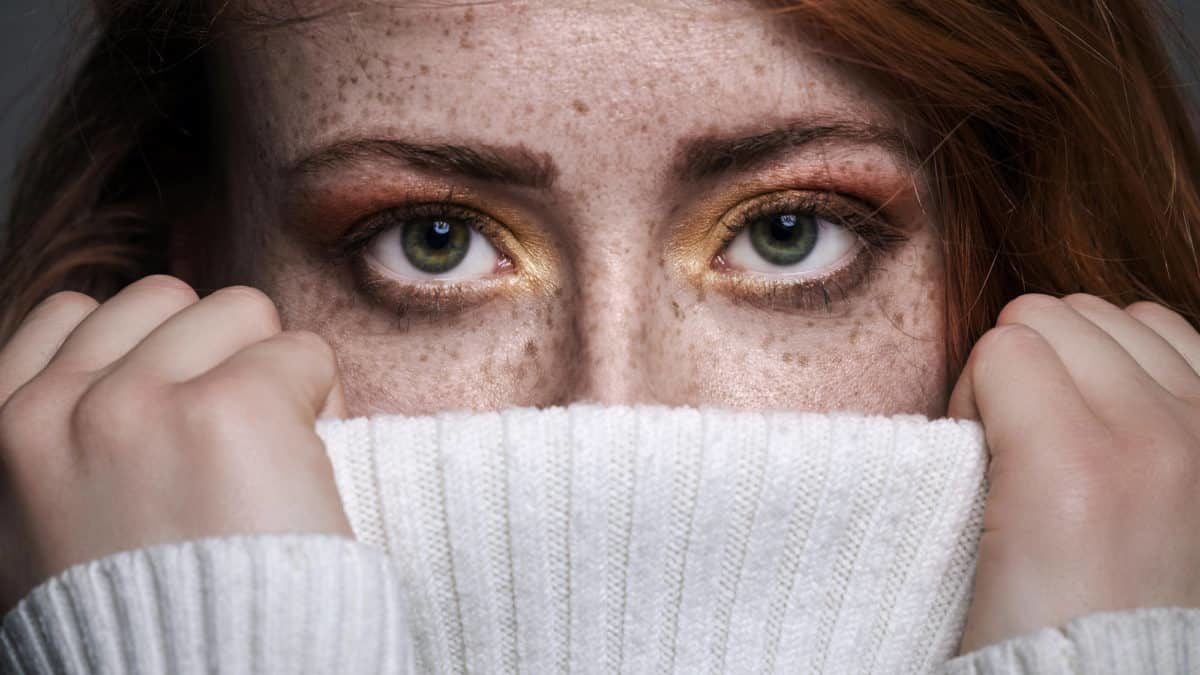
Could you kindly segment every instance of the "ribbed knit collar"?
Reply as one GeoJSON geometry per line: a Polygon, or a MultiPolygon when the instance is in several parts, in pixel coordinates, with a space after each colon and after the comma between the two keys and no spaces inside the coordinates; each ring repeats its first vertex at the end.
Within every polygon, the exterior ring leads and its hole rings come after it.
{"type": "Polygon", "coordinates": [[[522,672],[925,672],[954,653],[967,607],[984,500],[986,456],[981,429],[974,423],[913,417],[866,417],[848,414],[740,413],[711,410],[581,406],[416,418],[387,417],[320,423],[342,497],[357,537],[395,555],[423,671],[522,672]]]}

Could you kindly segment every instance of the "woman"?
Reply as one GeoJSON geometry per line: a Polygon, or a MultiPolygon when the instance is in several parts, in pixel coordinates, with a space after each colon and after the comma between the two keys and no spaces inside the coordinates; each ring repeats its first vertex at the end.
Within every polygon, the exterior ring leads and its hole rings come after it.
{"type": "Polygon", "coordinates": [[[980,418],[992,453],[991,487],[963,653],[1103,610],[1200,606],[1194,475],[1200,467],[1200,281],[1197,135],[1158,35],[1152,2],[788,2],[756,7],[729,2],[433,5],[248,2],[98,2],[99,40],[23,165],[0,267],[5,346],[0,355],[0,446],[4,460],[6,608],[42,581],[76,564],[150,544],[235,534],[350,531],[312,425],[317,417],[548,406],[578,401],[863,412],[980,418]]]}

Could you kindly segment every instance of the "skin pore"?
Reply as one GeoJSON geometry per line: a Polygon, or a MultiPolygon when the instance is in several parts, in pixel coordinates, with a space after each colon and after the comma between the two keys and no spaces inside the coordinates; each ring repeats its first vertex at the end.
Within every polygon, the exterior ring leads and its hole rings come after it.
{"type": "MultiPolygon", "coordinates": [[[[214,246],[211,227],[181,236],[176,257],[179,271],[212,286],[250,282],[275,299],[286,327],[314,330],[330,341],[338,356],[350,413],[357,415],[551,405],[582,401],[943,415],[946,406],[941,255],[935,219],[897,115],[853,77],[817,54],[793,26],[751,6],[726,1],[653,3],[509,2],[450,6],[373,3],[266,30],[228,32],[216,48],[227,230],[214,246]],[[415,277],[402,240],[407,225],[418,248],[466,234],[473,257],[432,281],[415,277]],[[784,230],[817,240],[809,256],[783,267],[765,260],[748,235],[756,227],[762,241],[796,253],[784,230]]],[[[250,3],[267,13],[320,12],[326,3],[250,3]]]]}

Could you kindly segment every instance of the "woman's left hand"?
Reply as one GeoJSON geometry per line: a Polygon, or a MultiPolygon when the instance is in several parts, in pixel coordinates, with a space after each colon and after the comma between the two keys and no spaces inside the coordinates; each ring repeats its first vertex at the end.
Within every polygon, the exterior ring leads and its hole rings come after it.
{"type": "Polygon", "coordinates": [[[976,345],[950,399],[949,416],[982,420],[990,450],[989,488],[973,596],[961,649],[966,652],[1097,611],[1166,606],[1200,607],[1200,334],[1180,315],[1154,303],[1137,303],[1123,310],[1090,294],[1063,297],[1024,295],[1007,305],[993,328],[976,345]]]}

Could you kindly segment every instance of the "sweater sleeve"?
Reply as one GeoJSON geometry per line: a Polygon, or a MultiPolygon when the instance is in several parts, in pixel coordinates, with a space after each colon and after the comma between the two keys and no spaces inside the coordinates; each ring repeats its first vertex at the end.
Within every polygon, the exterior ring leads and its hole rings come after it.
{"type": "Polygon", "coordinates": [[[177,673],[415,673],[409,629],[398,601],[397,580],[390,558],[378,550],[346,538],[314,534],[260,536],[202,540],[147,548],[115,555],[74,567],[38,587],[5,617],[0,632],[0,672],[44,674],[57,673],[140,674],[177,673]]]}
{"type": "Polygon", "coordinates": [[[1161,675],[1182,675],[1200,672],[1200,609],[1157,608],[1092,614],[1071,621],[1062,629],[1045,628],[1031,634],[986,647],[947,662],[943,672],[947,675],[1037,674],[1120,675],[1131,673],[1155,673],[1161,675]]]}

